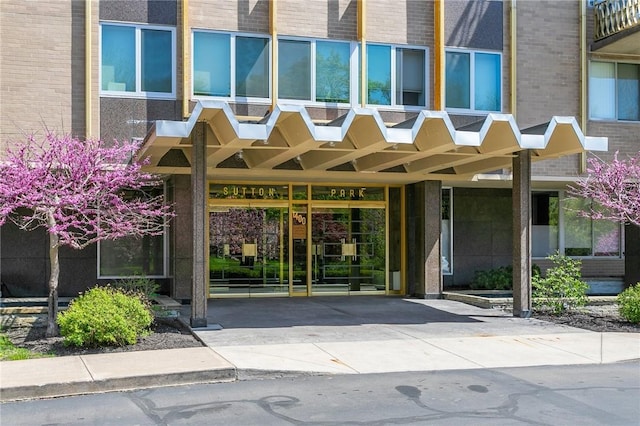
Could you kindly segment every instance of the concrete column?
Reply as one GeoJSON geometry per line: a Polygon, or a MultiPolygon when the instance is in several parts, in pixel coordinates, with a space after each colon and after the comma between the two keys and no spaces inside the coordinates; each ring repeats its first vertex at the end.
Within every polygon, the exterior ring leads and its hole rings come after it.
{"type": "Polygon", "coordinates": [[[206,235],[208,227],[207,220],[207,179],[205,134],[204,123],[198,122],[194,128],[192,137],[191,179],[193,219],[193,254],[191,312],[190,323],[192,327],[207,327],[207,302],[208,262],[207,240],[206,235]]]}
{"type": "Polygon", "coordinates": [[[625,277],[624,282],[625,288],[640,282],[640,226],[629,224],[624,225],[625,239],[624,253],[625,259],[625,277]]]}
{"type": "Polygon", "coordinates": [[[530,317],[532,305],[531,292],[531,155],[529,150],[523,150],[516,155],[513,160],[513,185],[512,189],[513,211],[513,315],[519,317],[530,317]]]}
{"type": "Polygon", "coordinates": [[[415,293],[416,297],[431,299],[440,298],[442,293],[441,246],[440,242],[441,232],[441,181],[425,181],[415,184],[415,207],[416,211],[415,224],[415,240],[416,244],[414,258],[416,265],[416,274],[415,293]]]}

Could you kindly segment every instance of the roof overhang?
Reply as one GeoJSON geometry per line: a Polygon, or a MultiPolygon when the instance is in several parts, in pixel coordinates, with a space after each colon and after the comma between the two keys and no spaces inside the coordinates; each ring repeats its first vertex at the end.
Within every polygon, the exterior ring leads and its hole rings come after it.
{"type": "Polygon", "coordinates": [[[455,129],[447,112],[422,110],[409,121],[390,126],[386,124],[376,108],[351,108],[345,115],[329,123],[315,123],[304,106],[279,104],[264,120],[249,122],[240,121],[225,101],[198,101],[188,121],[157,121],[145,139],[139,155],[150,158],[148,170],[165,174],[189,174],[193,131],[197,122],[204,123],[204,137],[207,148],[208,175],[217,179],[251,180],[409,183],[426,180],[471,180],[477,174],[511,167],[514,155],[523,150],[531,150],[533,160],[537,161],[587,151],[607,151],[608,145],[607,137],[590,137],[583,134],[574,117],[555,116],[547,123],[527,129],[519,130],[511,114],[490,114],[481,122],[455,129]]]}

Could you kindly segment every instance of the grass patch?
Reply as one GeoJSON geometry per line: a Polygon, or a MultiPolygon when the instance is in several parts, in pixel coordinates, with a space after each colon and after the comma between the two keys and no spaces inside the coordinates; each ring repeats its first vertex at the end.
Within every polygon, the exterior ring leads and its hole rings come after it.
{"type": "Polygon", "coordinates": [[[49,357],[54,356],[52,355],[29,351],[28,349],[16,347],[4,333],[0,333],[0,361],[6,361],[21,360],[38,358],[49,357]]]}

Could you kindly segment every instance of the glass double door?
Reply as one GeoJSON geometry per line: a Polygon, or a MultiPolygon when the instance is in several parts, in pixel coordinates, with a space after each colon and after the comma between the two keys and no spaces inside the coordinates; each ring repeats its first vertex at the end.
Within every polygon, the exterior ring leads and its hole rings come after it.
{"type": "Polygon", "coordinates": [[[210,297],[235,296],[297,295],[304,296],[323,294],[384,293],[386,289],[386,253],[385,236],[386,224],[384,208],[324,207],[305,204],[291,206],[215,208],[210,211],[210,297]]]}

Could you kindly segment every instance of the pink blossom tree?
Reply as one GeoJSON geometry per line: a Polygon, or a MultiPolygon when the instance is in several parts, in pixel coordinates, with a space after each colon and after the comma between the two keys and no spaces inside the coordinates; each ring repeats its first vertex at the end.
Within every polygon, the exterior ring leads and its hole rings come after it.
{"type": "Polygon", "coordinates": [[[589,199],[594,201],[582,214],[593,219],[613,220],[617,222],[633,224],[640,227],[640,152],[625,160],[619,160],[617,151],[612,162],[606,162],[596,157],[588,159],[587,177],[578,181],[575,186],[570,187],[568,192],[571,196],[589,199]]]}
{"type": "Polygon", "coordinates": [[[48,317],[47,336],[57,335],[58,285],[60,268],[58,256],[59,247],[65,245],[75,249],[82,249],[98,241],[124,237],[162,234],[167,220],[173,216],[171,206],[165,205],[162,196],[147,196],[144,189],[162,183],[157,177],[141,171],[144,162],[134,158],[138,148],[138,143],[118,143],[108,146],[102,141],[92,139],[84,141],[67,135],[60,136],[48,131],[42,139],[32,135],[17,143],[10,144],[0,162],[0,227],[9,219],[22,230],[28,231],[43,227],[49,235],[49,256],[51,269],[48,285],[48,317]]]}

